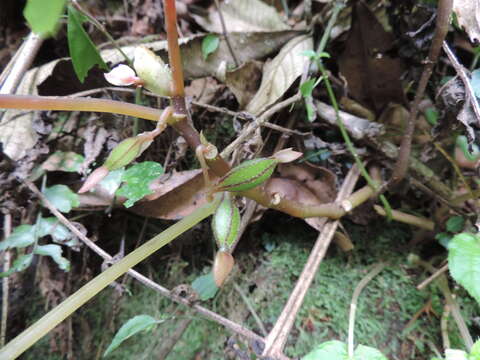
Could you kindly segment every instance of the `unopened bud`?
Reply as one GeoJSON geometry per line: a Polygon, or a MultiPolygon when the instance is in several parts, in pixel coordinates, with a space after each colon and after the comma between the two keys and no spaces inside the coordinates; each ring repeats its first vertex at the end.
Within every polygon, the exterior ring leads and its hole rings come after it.
{"type": "Polygon", "coordinates": [[[104,178],[109,174],[109,169],[105,166],[101,166],[95,170],[88,176],[86,180],[82,186],[79,190],[78,193],[84,193],[89,191],[99,183],[104,178]]]}
{"type": "Polygon", "coordinates": [[[288,163],[294,161],[303,155],[301,152],[293,151],[292,148],[288,148],[279,151],[274,154],[273,154],[272,158],[276,159],[278,162],[283,163],[288,163]]]}
{"type": "Polygon", "coordinates": [[[225,176],[221,178],[218,184],[215,188],[215,191],[245,191],[255,187],[261,184],[271,177],[275,168],[278,163],[278,160],[270,158],[257,158],[259,159],[248,160],[229,171],[225,176]]]}
{"type": "Polygon", "coordinates": [[[213,275],[216,286],[220,288],[232,270],[234,265],[234,260],[233,256],[229,253],[224,251],[219,251],[216,255],[213,268],[213,275]]]}
{"type": "Polygon", "coordinates": [[[134,67],[136,72],[143,82],[145,88],[156,94],[163,96],[171,96],[171,72],[168,66],[163,62],[161,58],[156,55],[149,49],[140,46],[135,49],[134,67]]]}
{"type": "Polygon", "coordinates": [[[212,227],[213,233],[220,250],[228,249],[232,246],[236,239],[240,228],[240,215],[239,211],[231,197],[227,192],[219,205],[212,219],[212,227]]]}
{"type": "Polygon", "coordinates": [[[123,167],[127,165],[140,156],[145,149],[152,143],[153,139],[151,135],[144,134],[140,134],[139,136],[133,137],[128,138],[119,143],[111,152],[106,161],[104,165],[110,171],[118,169],[123,167]]]}
{"type": "Polygon", "coordinates": [[[105,79],[112,85],[121,86],[127,86],[140,83],[140,78],[136,76],[135,71],[127,65],[122,64],[115,67],[109,72],[104,74],[105,79]]]}

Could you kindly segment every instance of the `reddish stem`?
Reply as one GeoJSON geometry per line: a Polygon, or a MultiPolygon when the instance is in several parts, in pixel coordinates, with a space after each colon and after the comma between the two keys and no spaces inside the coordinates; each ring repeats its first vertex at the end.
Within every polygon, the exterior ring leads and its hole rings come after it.
{"type": "MultiPolygon", "coordinates": [[[[185,95],[184,90],[184,81],[182,61],[178,40],[177,24],[176,7],[175,0],[164,0],[165,25],[167,34],[168,47],[169,61],[172,73],[172,99],[175,105],[176,98],[184,98],[185,95]]],[[[186,115],[186,111],[181,113],[186,115]]]]}

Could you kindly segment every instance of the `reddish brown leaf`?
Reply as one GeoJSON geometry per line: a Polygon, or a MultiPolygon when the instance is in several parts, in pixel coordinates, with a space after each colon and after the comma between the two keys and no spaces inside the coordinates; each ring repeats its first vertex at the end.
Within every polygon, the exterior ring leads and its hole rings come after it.
{"type": "Polygon", "coordinates": [[[383,27],[365,3],[359,1],[353,6],[352,25],[345,45],[345,49],[339,60],[340,71],[347,80],[350,94],[362,104],[378,112],[390,102],[399,103],[404,103],[404,96],[400,77],[402,73],[402,67],[401,62],[398,58],[394,58],[390,55],[393,49],[394,39],[393,35],[385,31],[383,27]]]}

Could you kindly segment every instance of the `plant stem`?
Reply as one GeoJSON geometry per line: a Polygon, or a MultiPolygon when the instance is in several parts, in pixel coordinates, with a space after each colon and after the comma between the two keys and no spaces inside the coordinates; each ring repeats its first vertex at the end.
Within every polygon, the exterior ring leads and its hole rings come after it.
{"type": "MultiPolygon", "coordinates": [[[[411,225],[413,225],[426,230],[433,231],[435,226],[434,222],[431,221],[425,218],[416,216],[409,214],[396,210],[392,210],[391,215],[393,220],[411,225]]],[[[377,205],[374,205],[374,209],[379,215],[386,216],[384,209],[377,205]]]]}
{"type": "MultiPolygon", "coordinates": [[[[184,98],[185,95],[184,90],[184,81],[182,60],[178,42],[177,21],[175,0],[164,0],[165,26],[167,34],[168,47],[169,61],[172,73],[172,99],[175,103],[175,98],[184,98]]],[[[181,114],[186,114],[186,112],[182,112],[181,114]]]]}
{"type": "Polygon", "coordinates": [[[84,304],[115,280],[137,264],[213,213],[217,204],[216,200],[195,211],[182,219],[135,250],[100,274],[78,290],[11,341],[6,346],[0,350],[0,359],[7,360],[16,358],[84,304]]]}
{"type": "MultiPolygon", "coordinates": [[[[339,113],[339,107],[329,79],[325,68],[320,58],[317,62],[320,70],[322,74],[329,97],[332,105],[335,111],[337,123],[347,148],[353,157],[362,175],[365,179],[370,187],[376,191],[377,193],[378,189],[378,184],[371,178],[366,169],[364,165],[360,159],[356,151],[339,113]]],[[[385,209],[387,215],[387,219],[391,220],[391,208],[389,204],[384,195],[380,195],[379,197],[385,209]]]]}
{"type": "Polygon", "coordinates": [[[386,265],[385,263],[379,263],[360,281],[356,287],[352,296],[352,300],[350,306],[349,322],[348,335],[348,359],[353,359],[354,351],[354,329],[355,317],[357,306],[359,296],[362,291],[369,282],[377,275],[383,270],[386,265]]]}
{"type": "Polygon", "coordinates": [[[435,33],[429,52],[424,69],[422,73],[409,116],[406,128],[401,142],[399,156],[395,165],[391,180],[387,186],[394,185],[401,181],[406,175],[409,165],[413,135],[415,128],[420,103],[424,96],[427,85],[440,52],[449,27],[449,21],[453,6],[453,0],[440,0],[438,3],[437,17],[435,33]]]}
{"type": "Polygon", "coordinates": [[[124,102],[104,99],[88,98],[49,97],[24,95],[0,95],[0,109],[17,109],[40,110],[78,111],[106,112],[119,114],[142,118],[148,120],[157,121],[162,111],[148,107],[128,103],[124,102]]]}

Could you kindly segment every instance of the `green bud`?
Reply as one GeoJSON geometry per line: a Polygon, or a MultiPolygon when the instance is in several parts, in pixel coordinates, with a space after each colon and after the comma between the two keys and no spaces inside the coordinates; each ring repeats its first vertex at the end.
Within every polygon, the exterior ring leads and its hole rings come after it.
{"type": "Polygon", "coordinates": [[[168,66],[163,62],[161,58],[156,55],[150,50],[141,46],[136,48],[134,57],[134,68],[138,76],[144,83],[144,87],[149,90],[158,95],[165,96],[170,96],[171,92],[171,72],[168,66]]]}
{"type": "Polygon", "coordinates": [[[218,246],[221,250],[228,249],[233,245],[237,237],[240,225],[240,214],[231,197],[230,194],[225,194],[214,215],[212,221],[212,229],[218,246]]]}
{"type": "Polygon", "coordinates": [[[108,157],[104,165],[109,171],[112,171],[123,167],[127,165],[137,158],[152,142],[153,140],[152,136],[144,134],[140,134],[139,136],[133,137],[128,138],[119,143],[111,152],[108,157]]]}
{"type": "Polygon", "coordinates": [[[215,188],[215,191],[245,191],[255,187],[261,184],[271,177],[275,168],[279,161],[277,159],[269,158],[257,158],[259,159],[248,160],[229,171],[225,176],[221,178],[218,184],[215,188]]]}

